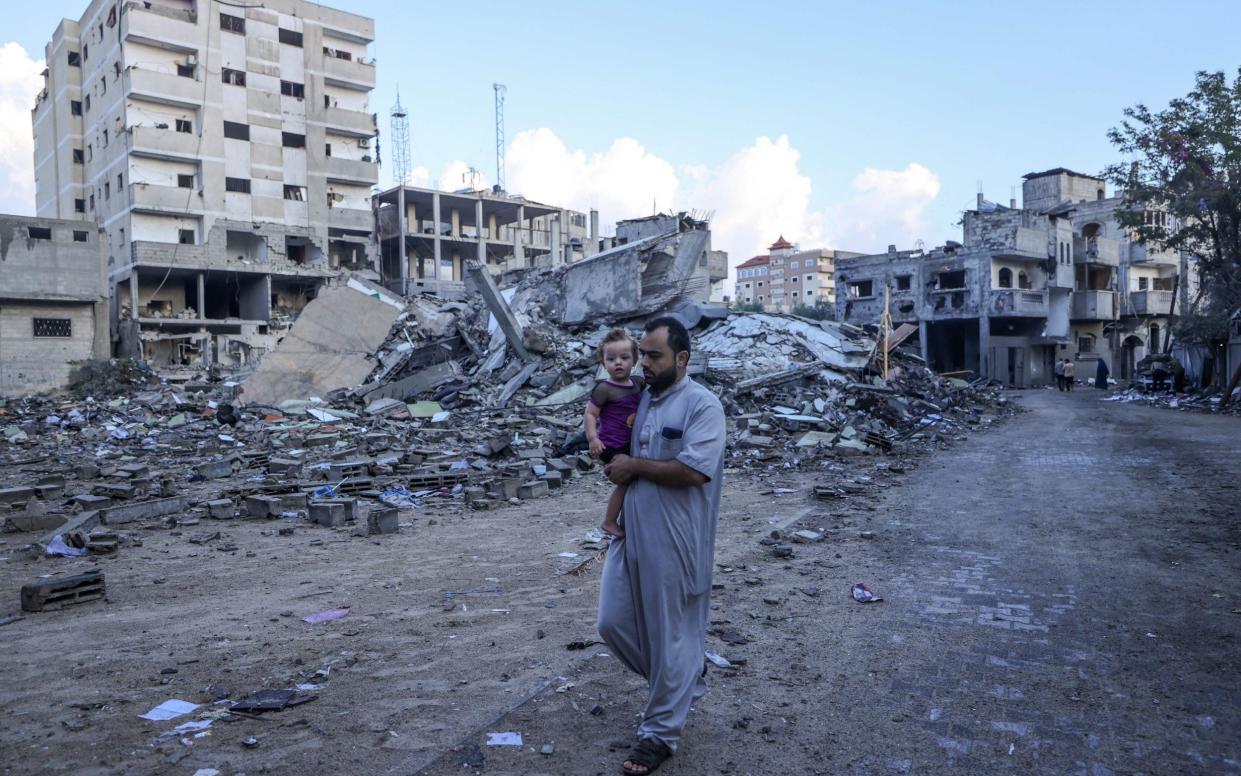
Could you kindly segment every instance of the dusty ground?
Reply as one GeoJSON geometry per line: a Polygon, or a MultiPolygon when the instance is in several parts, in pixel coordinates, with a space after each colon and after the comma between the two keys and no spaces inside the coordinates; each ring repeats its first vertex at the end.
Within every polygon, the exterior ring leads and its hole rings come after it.
{"type": "MultiPolygon", "coordinates": [[[[810,472],[730,478],[722,518],[710,649],[745,665],[711,673],[712,691],[693,713],[682,750],[660,773],[1241,773],[1241,673],[1235,649],[1241,630],[1241,421],[1097,401],[1094,392],[1024,394],[1031,411],[908,466],[906,475],[881,471],[890,459],[861,457],[810,472]],[[758,540],[793,523],[827,530],[829,539],[778,562],[758,540]],[[845,501],[819,502],[807,495],[814,483],[847,483],[868,476],[845,501]],[[849,599],[849,585],[862,579],[888,600],[863,607],[849,599]]],[[[595,525],[608,488],[591,476],[533,504],[480,514],[445,508],[407,514],[402,534],[369,540],[313,526],[278,537],[275,522],[204,522],[194,527],[139,530],[143,543],[106,560],[29,560],[15,549],[31,537],[6,535],[0,577],[15,614],[18,587],[33,577],[100,566],[108,577],[109,601],[28,617],[2,628],[0,770],[5,773],[274,773],[614,773],[631,733],[644,688],[598,645],[570,652],[568,642],[592,639],[597,575],[559,576],[584,532],[595,525]],[[192,744],[155,740],[179,722],[149,722],[136,716],[170,697],[208,704],[216,687],[232,695],[299,682],[323,684],[313,702],[255,719],[216,723],[192,744]],[[299,617],[338,606],[352,609],[342,621],[308,626],[299,617]],[[521,731],[521,749],[485,746],[487,732],[521,731]],[[217,529],[226,535],[201,546],[188,538],[217,529]]]]}

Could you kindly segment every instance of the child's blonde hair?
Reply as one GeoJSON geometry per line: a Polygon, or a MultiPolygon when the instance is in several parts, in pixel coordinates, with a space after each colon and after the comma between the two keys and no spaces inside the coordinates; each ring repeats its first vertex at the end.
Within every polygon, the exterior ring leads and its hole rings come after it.
{"type": "Polygon", "coordinates": [[[616,342],[627,342],[630,344],[634,361],[637,362],[639,354],[637,341],[625,330],[618,327],[609,331],[598,347],[597,352],[597,357],[598,361],[602,362],[604,358],[604,350],[607,345],[616,342]]]}

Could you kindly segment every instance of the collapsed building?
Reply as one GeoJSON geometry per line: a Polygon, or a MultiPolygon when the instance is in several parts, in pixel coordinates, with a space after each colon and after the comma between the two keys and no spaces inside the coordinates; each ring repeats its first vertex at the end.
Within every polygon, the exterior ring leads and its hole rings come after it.
{"type": "Polygon", "coordinates": [[[166,367],[177,364],[246,366],[271,347],[324,280],[344,270],[370,270],[375,256],[371,188],[377,180],[376,122],[367,105],[376,74],[367,49],[374,37],[374,20],[301,0],[271,0],[261,5],[218,6],[193,0],[93,1],[78,20],[62,20],[46,50],[45,84],[32,111],[38,216],[91,219],[102,225],[108,266],[111,330],[116,352],[166,367]]]}
{"type": "MultiPolygon", "coordinates": [[[[976,208],[963,213],[963,239],[928,251],[889,251],[839,260],[837,267],[837,313],[840,320],[868,324],[879,324],[886,306],[893,324],[916,327],[923,357],[938,372],[970,371],[1018,388],[1051,385],[1056,361],[1067,358],[1075,362],[1077,376],[1093,376],[1101,360],[1117,380],[1133,379],[1137,363],[1148,354],[1163,352],[1173,314],[1197,288],[1191,259],[1141,243],[1115,217],[1124,197],[1106,195],[1104,180],[1058,168],[1024,176],[1022,206],[990,204],[979,195],[976,208]]],[[[1152,209],[1144,215],[1152,223],[1166,223],[1167,213],[1152,209]]]]}

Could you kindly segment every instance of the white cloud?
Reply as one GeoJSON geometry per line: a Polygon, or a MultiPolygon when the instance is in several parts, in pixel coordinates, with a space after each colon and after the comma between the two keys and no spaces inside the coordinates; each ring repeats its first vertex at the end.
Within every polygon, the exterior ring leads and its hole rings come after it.
{"type": "MultiPolygon", "coordinates": [[[[818,209],[812,206],[813,182],[800,168],[801,153],[784,134],[774,139],[762,135],[718,165],[677,165],[650,152],[634,138],[618,138],[603,152],[569,148],[550,128],[539,128],[518,133],[507,152],[507,183],[510,191],[537,201],[583,211],[598,209],[606,232],[616,220],[675,210],[712,212],[713,247],[728,251],[731,268],[764,251],[781,235],[804,249],[827,247],[862,251],[881,250],[891,242],[908,249],[917,238],[935,238],[925,219],[926,209],[939,193],[939,178],[924,166],[913,162],[902,170],[863,169],[848,186],[827,189],[838,196],[823,198],[818,209]]],[[[456,160],[444,166],[438,179],[440,188],[460,189],[468,164],[456,160]]]]}
{"type": "MultiPolygon", "coordinates": [[[[475,169],[475,174],[471,175],[471,167],[463,161],[453,161],[443,167],[437,179],[437,187],[442,190],[453,191],[468,187],[479,189],[489,188],[491,183],[488,177],[481,171],[475,169]]],[[[418,168],[422,171],[426,168],[418,168]]]]}
{"type": "Polygon", "coordinates": [[[940,180],[935,174],[921,164],[911,163],[904,170],[885,170],[866,168],[852,180],[852,197],[829,207],[825,213],[832,247],[846,250],[879,251],[895,243],[899,249],[909,249],[917,239],[934,240],[937,236],[926,220],[927,208],[940,192],[940,180]]]}
{"type": "Polygon", "coordinates": [[[30,111],[42,86],[43,61],[31,59],[22,46],[13,41],[0,47],[0,212],[33,216],[35,209],[35,199],[32,128],[30,111]]]}

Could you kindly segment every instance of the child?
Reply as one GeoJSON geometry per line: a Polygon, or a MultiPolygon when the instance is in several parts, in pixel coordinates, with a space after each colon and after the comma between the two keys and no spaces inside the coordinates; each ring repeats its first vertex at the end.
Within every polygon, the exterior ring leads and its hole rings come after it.
{"type": "MultiPolygon", "coordinates": [[[[584,423],[590,455],[607,464],[618,454],[629,454],[631,429],[644,385],[642,379],[630,376],[638,355],[637,342],[623,329],[616,328],[607,333],[598,350],[598,357],[608,373],[608,378],[599,382],[591,393],[585,412],[584,423]]],[[[605,518],[600,528],[606,533],[619,538],[624,534],[617,521],[622,509],[626,485],[615,488],[608,502],[605,518]]]]}

